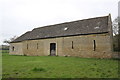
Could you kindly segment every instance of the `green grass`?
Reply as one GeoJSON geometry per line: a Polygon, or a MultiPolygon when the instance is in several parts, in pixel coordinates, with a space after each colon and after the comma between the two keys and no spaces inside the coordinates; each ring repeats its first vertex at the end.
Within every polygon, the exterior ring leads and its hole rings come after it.
{"type": "Polygon", "coordinates": [[[2,61],[3,67],[3,72],[2,74],[3,78],[117,78],[118,76],[118,60],[106,59],[100,59],[88,58],[70,57],[66,57],[44,56],[20,56],[8,55],[8,53],[4,53],[3,56],[3,63],[2,61]]]}

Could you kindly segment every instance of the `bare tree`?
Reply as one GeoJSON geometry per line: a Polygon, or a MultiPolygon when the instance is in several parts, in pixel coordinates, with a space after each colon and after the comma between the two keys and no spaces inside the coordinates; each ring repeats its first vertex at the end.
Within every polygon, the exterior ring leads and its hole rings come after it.
{"type": "MultiPolygon", "coordinates": [[[[120,17],[118,17],[118,30],[119,28],[118,33],[118,49],[119,47],[118,51],[120,51],[120,17]]],[[[119,55],[120,57],[120,54],[119,55]]]]}
{"type": "Polygon", "coordinates": [[[118,33],[120,36],[120,17],[118,17],[118,33]]]}
{"type": "Polygon", "coordinates": [[[5,39],[3,42],[3,43],[10,44],[10,42],[15,40],[17,37],[18,36],[13,36],[13,37],[9,39],[5,39]]]}
{"type": "Polygon", "coordinates": [[[120,17],[118,17],[114,19],[113,24],[113,29],[114,39],[113,37],[114,43],[114,50],[116,51],[120,51],[120,17]]]}
{"type": "Polygon", "coordinates": [[[118,23],[120,18],[118,17],[114,19],[113,24],[113,33],[114,35],[118,35],[119,33],[119,28],[118,23]]]}

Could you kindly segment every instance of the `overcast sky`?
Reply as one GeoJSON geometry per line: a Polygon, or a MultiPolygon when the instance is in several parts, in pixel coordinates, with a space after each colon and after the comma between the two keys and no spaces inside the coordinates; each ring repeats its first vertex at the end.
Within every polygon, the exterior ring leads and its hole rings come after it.
{"type": "Polygon", "coordinates": [[[48,25],[56,24],[60,23],[67,22],[84,19],[89,18],[103,16],[107,16],[111,12],[112,20],[117,17],[118,13],[118,1],[120,0],[0,0],[0,44],[2,44],[2,41],[6,39],[8,39],[16,35],[17,36],[19,36],[27,31],[29,31],[35,28],[48,25]]]}

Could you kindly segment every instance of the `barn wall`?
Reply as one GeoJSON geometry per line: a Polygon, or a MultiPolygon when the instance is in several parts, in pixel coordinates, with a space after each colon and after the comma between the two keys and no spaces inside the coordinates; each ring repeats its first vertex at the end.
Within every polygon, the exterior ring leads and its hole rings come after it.
{"type": "Polygon", "coordinates": [[[34,56],[46,56],[50,55],[50,43],[56,43],[56,56],[59,52],[59,54],[62,54],[62,43],[61,45],[62,41],[62,38],[55,38],[51,39],[47,39],[33,40],[24,41],[23,44],[23,52],[25,55],[34,56]]]}
{"type": "Polygon", "coordinates": [[[22,48],[23,46],[21,42],[17,42],[19,43],[11,43],[9,49],[10,50],[9,54],[14,55],[23,55],[23,49],[22,48]],[[14,51],[13,49],[14,46],[14,51]]]}
{"type": "Polygon", "coordinates": [[[44,56],[44,49],[43,40],[27,40],[29,41],[24,41],[23,44],[23,51],[24,55],[33,56],[44,56]]]}
{"type": "Polygon", "coordinates": [[[82,36],[68,37],[64,38],[64,47],[63,52],[64,50],[65,55],[72,56],[88,57],[105,58],[105,57],[110,58],[111,56],[111,47],[110,40],[110,36],[104,34],[100,34],[98,35],[92,35],[82,36]],[[96,49],[94,52],[94,39],[96,43],[96,49]],[[73,42],[73,49],[72,46],[72,40],[73,42]]]}
{"type": "Polygon", "coordinates": [[[53,38],[47,39],[31,40],[21,42],[21,44],[18,44],[14,43],[14,45],[17,45],[17,50],[13,52],[10,53],[20,54],[23,53],[22,54],[30,56],[46,56],[50,55],[50,43],[56,43],[56,55],[63,56],[67,55],[70,56],[88,57],[105,58],[110,58],[111,56],[111,51],[110,36],[107,34],[97,34],[92,35],[88,35],[76,36],[67,37],[53,38]],[[94,39],[96,43],[96,49],[94,52],[94,46],[93,48],[94,43],[94,39]],[[22,47],[23,47],[23,51],[22,52],[22,47]],[[72,47],[73,45],[73,49],[72,47]],[[22,44],[24,45],[21,45],[22,44]]]}

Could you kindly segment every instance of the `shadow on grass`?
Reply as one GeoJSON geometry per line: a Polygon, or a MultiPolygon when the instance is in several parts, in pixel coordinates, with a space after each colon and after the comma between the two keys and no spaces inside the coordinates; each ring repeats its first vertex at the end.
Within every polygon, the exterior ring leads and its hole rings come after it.
{"type": "Polygon", "coordinates": [[[36,67],[31,70],[37,72],[42,72],[47,71],[43,68],[36,68],[36,67]]]}

